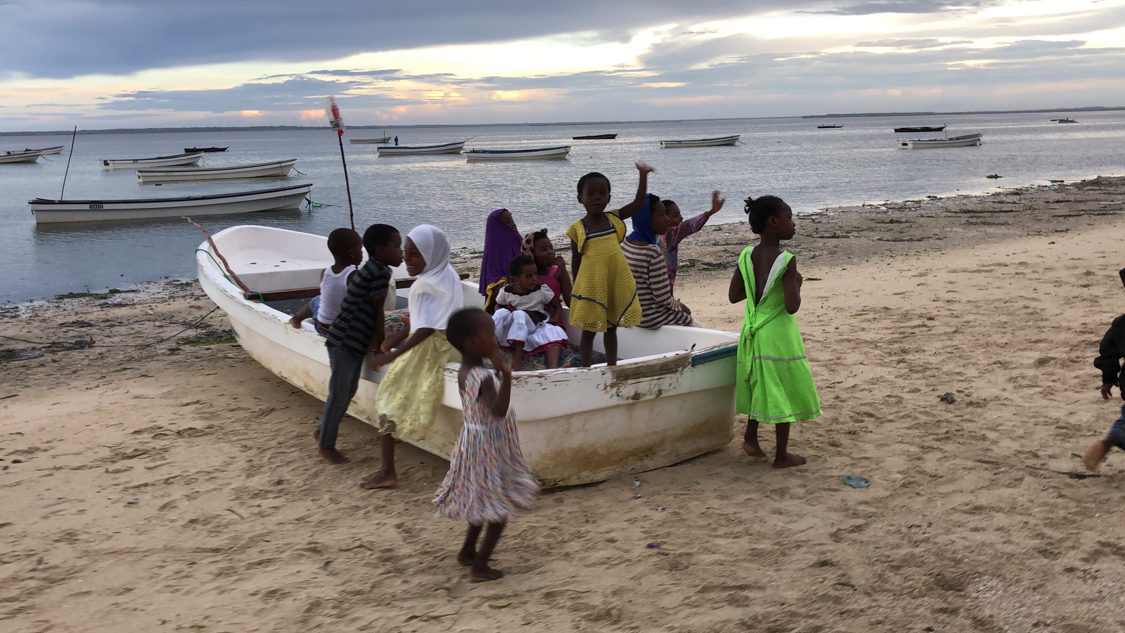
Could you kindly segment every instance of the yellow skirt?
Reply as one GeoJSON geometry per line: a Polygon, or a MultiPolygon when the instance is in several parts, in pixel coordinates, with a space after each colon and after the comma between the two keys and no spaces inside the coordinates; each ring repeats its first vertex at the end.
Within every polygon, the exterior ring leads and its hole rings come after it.
{"type": "Polygon", "coordinates": [[[379,422],[376,426],[384,433],[391,433],[402,439],[418,440],[425,436],[433,423],[444,392],[444,366],[450,362],[461,362],[461,354],[447,342],[445,331],[439,330],[394,361],[389,367],[379,386],[375,401],[379,416],[379,422]]]}

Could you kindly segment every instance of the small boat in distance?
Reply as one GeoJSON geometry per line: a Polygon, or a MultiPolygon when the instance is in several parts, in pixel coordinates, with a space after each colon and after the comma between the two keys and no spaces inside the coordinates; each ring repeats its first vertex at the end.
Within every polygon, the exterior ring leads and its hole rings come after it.
{"type": "MultiPolygon", "coordinates": [[[[60,154],[64,148],[64,146],[56,146],[52,147],[37,149],[32,149],[28,148],[19,153],[28,152],[36,152],[42,155],[49,155],[60,154]]],[[[14,153],[9,151],[7,154],[14,153]]]]}
{"type": "Polygon", "coordinates": [[[391,137],[380,137],[382,138],[350,139],[349,142],[351,144],[381,144],[388,143],[391,139],[391,137]]]}
{"type": "Polygon", "coordinates": [[[37,161],[41,155],[41,151],[36,150],[27,151],[7,152],[0,156],[0,164],[33,163],[37,161]]]}
{"type": "Polygon", "coordinates": [[[900,127],[894,128],[894,133],[912,133],[935,132],[945,131],[946,125],[941,126],[930,126],[908,127],[900,127]]]}
{"type": "Polygon", "coordinates": [[[825,124],[823,125],[818,125],[816,129],[839,129],[844,127],[843,125],[833,124],[825,124]]]}
{"type": "Polygon", "coordinates": [[[140,184],[211,180],[255,178],[270,177],[287,177],[298,159],[287,159],[272,162],[209,168],[154,169],[144,170],[138,170],[137,174],[140,184]]]}
{"type": "Polygon", "coordinates": [[[100,160],[103,170],[117,170],[121,169],[132,170],[148,167],[158,167],[192,165],[198,164],[203,156],[203,152],[196,152],[158,157],[135,159],[104,159],[100,160]]]}
{"type": "Polygon", "coordinates": [[[689,140],[661,140],[660,144],[662,148],[695,148],[700,147],[731,146],[736,145],[741,135],[732,135],[730,136],[689,140]]]}
{"type": "Polygon", "coordinates": [[[474,149],[464,152],[469,162],[488,161],[540,160],[559,160],[566,159],[571,146],[558,146],[545,148],[505,150],[474,149]]]}
{"type": "Polygon", "coordinates": [[[381,146],[377,148],[379,156],[425,155],[450,154],[460,154],[466,141],[455,142],[443,144],[422,146],[381,146]]]}
{"type": "Polygon", "coordinates": [[[921,149],[934,148],[957,147],[977,146],[981,144],[983,135],[980,133],[976,133],[940,139],[918,139],[898,142],[901,149],[921,149]]]}
{"type": "Polygon", "coordinates": [[[201,152],[208,153],[223,152],[227,151],[228,147],[215,147],[197,148],[199,147],[186,148],[183,150],[187,153],[196,153],[201,152]]]}
{"type": "Polygon", "coordinates": [[[572,137],[572,140],[606,140],[615,139],[617,136],[616,132],[611,134],[600,134],[592,135],[576,136],[572,137]]]}
{"type": "Polygon", "coordinates": [[[1051,119],[1052,122],[1056,122],[1061,124],[1072,123],[1079,123],[1075,120],[1070,118],[1062,118],[1060,119],[1051,119]]]}
{"type": "Polygon", "coordinates": [[[182,216],[218,215],[276,210],[297,210],[312,188],[311,183],[286,187],[243,192],[170,198],[108,200],[51,200],[39,198],[28,201],[37,224],[158,218],[174,218],[182,216]]]}

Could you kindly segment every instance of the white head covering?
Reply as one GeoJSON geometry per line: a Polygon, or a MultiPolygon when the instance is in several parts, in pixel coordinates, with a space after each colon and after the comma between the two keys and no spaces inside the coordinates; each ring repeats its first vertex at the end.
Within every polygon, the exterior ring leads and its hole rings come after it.
{"type": "Polygon", "coordinates": [[[409,302],[411,329],[428,328],[444,330],[451,315],[462,308],[464,303],[462,283],[458,274],[450,264],[450,247],[446,234],[432,225],[419,225],[410,231],[408,237],[426,261],[425,267],[411,287],[409,302]]]}

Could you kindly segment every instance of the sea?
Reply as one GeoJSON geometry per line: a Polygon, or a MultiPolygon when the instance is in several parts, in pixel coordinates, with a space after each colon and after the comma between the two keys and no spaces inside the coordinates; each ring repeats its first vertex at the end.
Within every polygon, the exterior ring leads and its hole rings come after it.
{"type": "MultiPolygon", "coordinates": [[[[351,145],[349,139],[384,136],[383,129],[347,129],[343,138],[355,225],[361,231],[371,223],[390,223],[404,232],[424,222],[444,229],[457,249],[480,249],[487,215],[495,208],[508,208],[522,232],[544,228],[556,237],[585,212],[576,201],[576,183],[583,173],[599,170],[611,179],[613,206],[633,200],[637,185],[636,160],[653,165],[649,191],[676,201],[687,216],[708,210],[711,190],[720,189],[727,203],[712,222],[744,222],[743,198],[768,194],[782,196],[798,214],[843,205],[995,191],[999,188],[1125,174],[1125,111],[1100,111],[1068,114],[1080,122],[1060,125],[1049,120],[1068,115],[1044,113],[748,119],[610,123],[530,124],[385,128],[404,145],[426,145],[469,139],[466,148],[490,149],[572,146],[568,160],[485,163],[469,163],[460,155],[379,158],[374,145],[351,145]],[[899,150],[896,139],[942,137],[938,134],[894,134],[892,127],[946,124],[948,135],[983,132],[983,146],[927,150],[899,150]],[[662,150],[659,140],[716,137],[740,133],[737,146],[662,150]],[[615,140],[575,141],[573,136],[617,132],[615,140]],[[841,129],[817,129],[819,124],[840,124],[841,129]]],[[[294,211],[195,218],[212,233],[238,224],[257,224],[325,235],[335,228],[349,225],[349,203],[339,142],[327,124],[321,129],[233,131],[175,131],[78,134],[65,183],[65,199],[137,199],[234,192],[312,183],[311,204],[294,211]],[[99,159],[171,155],[191,147],[228,146],[227,152],[206,154],[202,166],[212,167],[297,158],[291,177],[140,186],[134,171],[102,171],[99,159]]],[[[204,239],[199,230],[179,219],[36,225],[27,203],[32,198],[59,199],[72,143],[69,135],[0,136],[0,151],[66,145],[64,152],[26,165],[0,165],[0,304],[50,298],[69,292],[100,292],[146,281],[195,278],[194,250],[204,239]]]]}

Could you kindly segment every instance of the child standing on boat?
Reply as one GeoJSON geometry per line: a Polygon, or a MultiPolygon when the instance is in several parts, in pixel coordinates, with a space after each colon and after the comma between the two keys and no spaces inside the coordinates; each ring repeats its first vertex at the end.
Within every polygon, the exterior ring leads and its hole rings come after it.
{"type": "Polygon", "coordinates": [[[449,318],[447,333],[449,342],[460,352],[462,359],[458,380],[464,418],[460,435],[451,455],[449,471],[435,494],[434,503],[445,517],[469,522],[466,538],[457,556],[458,563],[470,567],[470,579],[474,582],[492,581],[502,577],[503,573],[488,566],[488,561],[509,519],[514,518],[518,510],[529,508],[540,487],[521,452],[514,410],[510,406],[512,371],[503,361],[491,318],[482,310],[473,308],[458,311],[449,318]],[[489,358],[500,380],[498,386],[492,372],[484,364],[484,358],[489,358]],[[485,537],[478,550],[477,542],[486,524],[485,537]]]}
{"type": "Polygon", "coordinates": [[[639,183],[635,199],[618,210],[605,211],[611,199],[609,178],[597,172],[586,173],[578,182],[578,200],[586,210],[586,216],[573,223],[566,233],[571,240],[572,266],[574,277],[570,306],[570,323],[582,330],[580,350],[584,367],[592,365],[594,340],[597,332],[603,332],[607,365],[617,365],[617,328],[638,325],[642,320],[641,308],[637,298],[635,281],[623,254],[620,245],[626,234],[624,222],[645,205],[648,174],[654,171],[652,167],[638,161],[639,183]]]}
{"type": "MultiPolygon", "coordinates": [[[[377,351],[384,338],[384,304],[391,280],[390,268],[402,263],[401,237],[396,228],[383,224],[375,224],[368,228],[363,237],[363,246],[369,254],[368,262],[357,272],[348,287],[338,313],[326,335],[326,343],[331,371],[329,390],[321,423],[314,435],[319,444],[318,453],[329,464],[340,464],[348,461],[335,447],[339,424],[358,388],[364,358],[368,353],[377,351]]],[[[393,452],[393,439],[390,445],[393,452]]]]}
{"type": "MultiPolygon", "coordinates": [[[[408,338],[397,337],[384,342],[382,352],[372,359],[372,368],[390,364],[374,400],[379,415],[375,425],[381,433],[414,440],[422,439],[432,425],[444,391],[443,368],[447,362],[460,362],[462,356],[449,344],[445,332],[450,316],[463,307],[464,300],[460,277],[450,264],[450,246],[446,235],[438,228],[428,225],[421,225],[412,229],[405,240],[404,257],[408,273],[416,277],[410,289],[409,304],[410,329],[401,333],[408,338]]],[[[361,486],[368,489],[393,487],[397,483],[392,442],[390,453],[384,452],[383,470],[361,486]]]]}
{"type": "Polygon", "coordinates": [[[337,228],[328,235],[327,245],[335,260],[333,265],[321,271],[320,294],[299,310],[290,320],[290,325],[296,329],[300,329],[305,319],[312,319],[314,329],[324,337],[340,310],[347,288],[363,258],[363,240],[356,231],[346,228],[337,228]]]}
{"type": "Polygon", "coordinates": [[[742,449],[750,456],[766,457],[758,442],[758,425],[762,422],[775,425],[777,442],[773,468],[785,468],[806,464],[805,458],[787,452],[791,422],[812,419],[821,415],[820,406],[795,315],[801,304],[800,290],[803,280],[797,269],[795,256],[780,249],[780,241],[793,239],[795,228],[791,207],[775,196],[763,196],[757,199],[747,198],[745,207],[751,230],[762,238],[758,246],[745,248],[740,256],[728,292],[730,303],[746,302],[746,313],[739,340],[736,383],[737,411],[749,416],[742,449]]]}

